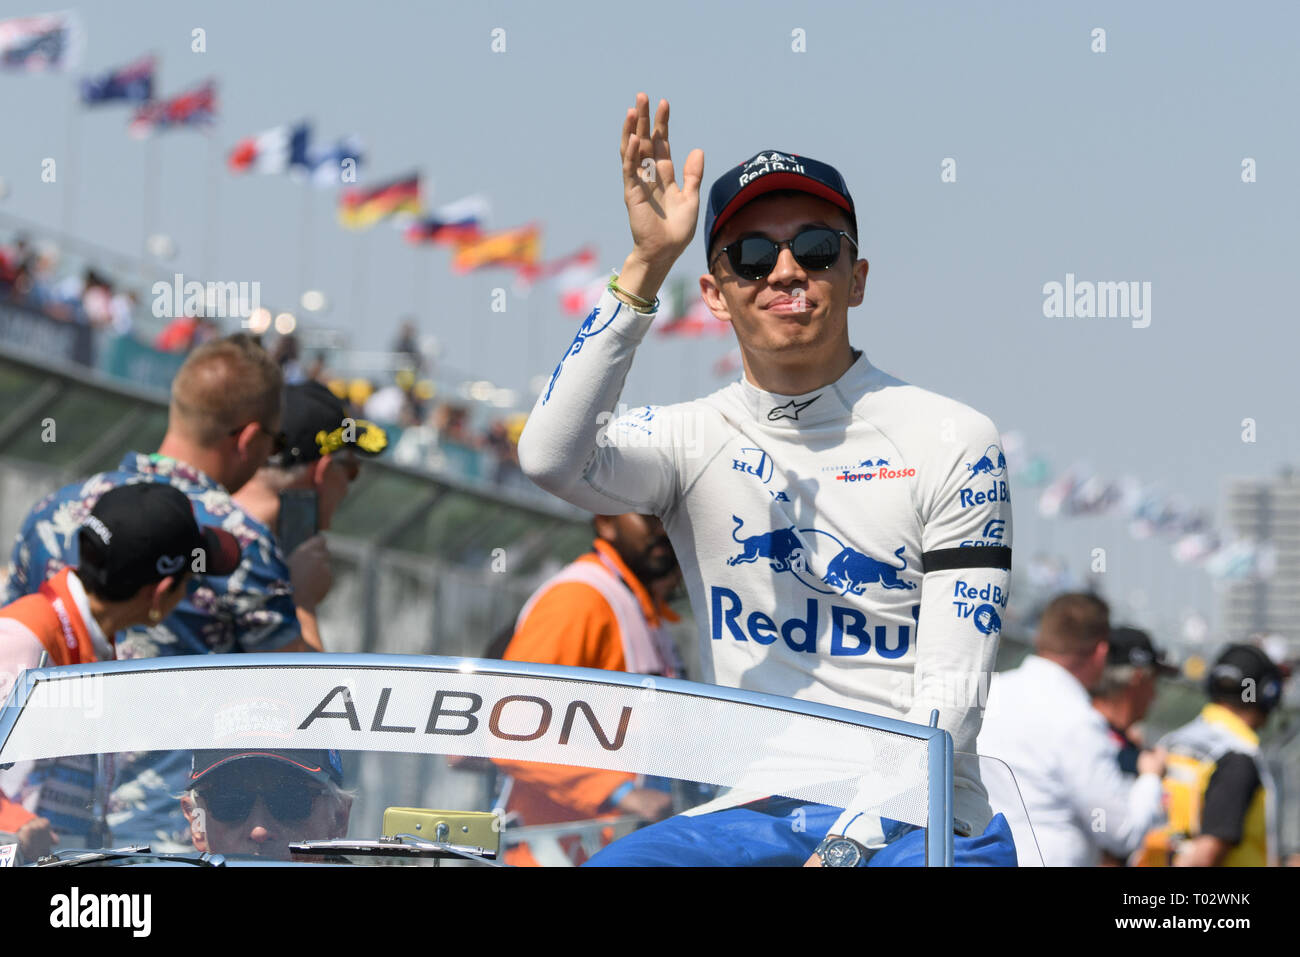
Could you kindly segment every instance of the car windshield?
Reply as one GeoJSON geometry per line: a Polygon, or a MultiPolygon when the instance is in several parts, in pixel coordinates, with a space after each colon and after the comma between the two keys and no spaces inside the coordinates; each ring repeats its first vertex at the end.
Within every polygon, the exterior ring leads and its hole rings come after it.
{"type": "MultiPolygon", "coordinates": [[[[942,863],[945,844],[931,838],[928,822],[950,812],[950,739],[933,729],[790,699],[663,678],[508,662],[375,655],[243,656],[118,661],[32,672],[16,686],[0,721],[0,792],[49,822],[57,838],[44,862],[88,859],[75,851],[148,847],[112,856],[114,862],[173,854],[225,862],[290,861],[414,866],[453,863],[571,865],[582,862],[646,823],[683,811],[751,804],[796,832],[828,827],[819,817],[850,804],[879,814],[886,834],[923,829],[927,862],[942,863]]],[[[984,759],[982,776],[1009,780],[1009,772],[984,759]]],[[[1023,809],[1007,808],[1013,825],[1023,809]]]]}

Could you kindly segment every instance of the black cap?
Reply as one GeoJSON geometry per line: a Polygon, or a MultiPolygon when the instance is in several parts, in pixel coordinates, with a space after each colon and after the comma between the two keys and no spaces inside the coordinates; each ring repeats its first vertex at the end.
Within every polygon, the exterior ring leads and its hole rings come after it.
{"type": "Polygon", "coordinates": [[[765,150],[721,175],[710,188],[706,212],[706,249],[711,262],[714,239],[721,227],[743,206],[760,195],[779,190],[793,190],[808,193],[833,203],[847,213],[855,239],[857,230],[855,206],[842,175],[831,166],[809,158],[773,150],[765,150]]]}
{"type": "Polygon", "coordinates": [[[1131,627],[1117,627],[1111,629],[1108,640],[1109,646],[1107,657],[1107,665],[1130,665],[1138,667],[1151,668],[1160,674],[1175,675],[1180,673],[1178,668],[1166,662],[1163,651],[1155,646],[1147,632],[1131,627]]]}
{"type": "Polygon", "coordinates": [[[1238,644],[1228,646],[1220,655],[1210,670],[1207,680],[1207,692],[1214,700],[1231,699],[1246,704],[1256,704],[1267,713],[1280,701],[1284,671],[1260,648],[1254,645],[1238,644]],[[1250,701],[1243,698],[1249,680],[1254,686],[1254,700],[1250,701]]]}
{"type": "Polygon", "coordinates": [[[285,749],[262,749],[250,748],[241,750],[200,750],[193,752],[189,786],[194,786],[217,769],[237,761],[253,759],[272,761],[292,767],[319,783],[333,782],[338,785],[342,785],[343,773],[339,750],[285,749]]]}
{"type": "Polygon", "coordinates": [[[223,576],[233,573],[241,561],[241,549],[233,535],[218,527],[198,525],[190,499],[176,487],[162,482],[138,482],[115,487],[102,494],[79,531],[80,557],[77,571],[78,577],[93,584],[96,591],[111,600],[124,600],[144,586],[195,568],[196,550],[203,553],[202,575],[223,576]]]}
{"type": "Polygon", "coordinates": [[[388,439],[383,429],[371,422],[350,418],[344,403],[320,382],[310,381],[285,388],[282,430],[286,438],[286,450],[269,458],[268,463],[282,468],[316,461],[343,448],[349,448],[360,454],[377,455],[387,447],[388,439]]]}

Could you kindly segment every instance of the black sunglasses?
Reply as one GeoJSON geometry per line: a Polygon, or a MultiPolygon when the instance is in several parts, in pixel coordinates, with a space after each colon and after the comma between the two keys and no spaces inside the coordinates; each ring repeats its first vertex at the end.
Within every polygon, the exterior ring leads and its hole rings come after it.
{"type": "Polygon", "coordinates": [[[802,230],[790,240],[778,242],[762,235],[747,236],[719,249],[719,255],[725,253],[733,270],[740,278],[753,281],[767,277],[776,266],[782,247],[789,247],[797,263],[808,271],[823,271],[832,267],[839,257],[842,237],[851,243],[856,253],[858,245],[847,232],[833,230],[826,227],[811,226],[802,230]]]}
{"type": "MultiPolygon", "coordinates": [[[[285,451],[288,445],[287,435],[282,431],[272,432],[268,429],[260,422],[254,422],[260,431],[272,437],[273,443],[272,455],[278,455],[285,451]]],[[[247,426],[240,426],[227,433],[231,436],[237,435],[247,426]]]]}
{"type": "Polygon", "coordinates": [[[268,787],[232,786],[214,787],[198,791],[208,810],[216,820],[228,824],[234,824],[244,821],[251,813],[257,797],[261,795],[271,815],[280,821],[288,823],[300,821],[310,816],[315,800],[325,792],[305,781],[285,781],[268,787]]]}

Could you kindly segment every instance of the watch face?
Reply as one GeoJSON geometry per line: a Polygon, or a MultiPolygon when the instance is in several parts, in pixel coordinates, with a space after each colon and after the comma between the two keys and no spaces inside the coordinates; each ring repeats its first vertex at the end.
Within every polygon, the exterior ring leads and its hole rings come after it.
{"type": "Polygon", "coordinates": [[[848,840],[836,840],[828,843],[824,850],[824,866],[852,867],[856,865],[861,855],[856,845],[848,840]]]}

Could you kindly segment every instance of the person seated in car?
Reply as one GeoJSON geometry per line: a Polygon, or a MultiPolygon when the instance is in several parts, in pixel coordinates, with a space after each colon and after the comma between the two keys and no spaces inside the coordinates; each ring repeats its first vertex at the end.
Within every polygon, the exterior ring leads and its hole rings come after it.
{"type": "MultiPolygon", "coordinates": [[[[339,839],[346,836],[353,797],[342,789],[342,767],[338,750],[202,750],[194,752],[189,787],[180,798],[195,849],[216,854],[243,855],[281,860],[291,860],[288,844],[292,841],[339,839]]],[[[293,860],[311,859],[294,855],[293,860]]]]}

